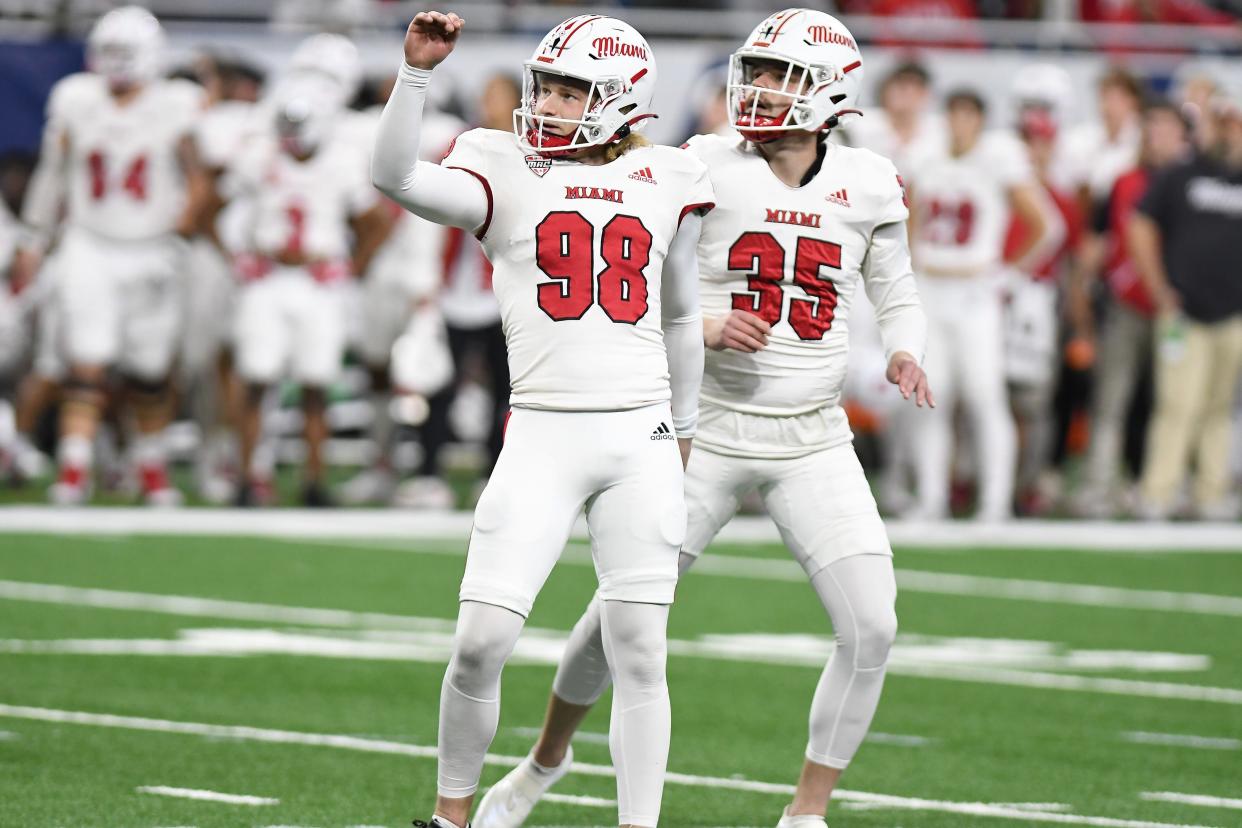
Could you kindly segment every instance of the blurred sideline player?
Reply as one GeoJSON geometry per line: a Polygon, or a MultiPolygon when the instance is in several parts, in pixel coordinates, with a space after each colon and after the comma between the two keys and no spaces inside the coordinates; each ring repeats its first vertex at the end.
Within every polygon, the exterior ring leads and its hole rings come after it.
{"type": "Polygon", "coordinates": [[[195,169],[190,133],[202,107],[202,90],[188,82],[157,79],[164,38],[159,22],[143,9],[131,6],[113,10],[100,19],[88,37],[88,58],[92,71],[63,78],[54,88],[48,104],[48,139],[24,210],[25,220],[46,244],[56,225],[62,199],[67,203],[65,225],[54,261],[53,298],[64,351],[69,367],[60,422],[59,477],[48,493],[55,503],[78,504],[89,498],[95,433],[105,401],[108,370],[115,367],[125,381],[126,400],[132,408],[136,435],[131,448],[145,501],[158,506],[179,503],[182,497],[168,482],[164,433],[172,412],[169,374],[176,351],[181,314],[178,275],[184,244],[176,235],[192,232],[193,222],[186,200],[186,181],[195,169]]]}
{"type": "MultiPolygon", "coordinates": [[[[850,427],[839,404],[849,348],[848,317],[861,286],[873,300],[888,353],[887,378],[918,405],[933,403],[926,377],[917,364],[926,331],[908,255],[904,194],[894,166],[870,151],[838,146],[824,135],[851,109],[862,81],[862,56],[842,23],[821,12],[795,8],[769,16],[733,55],[729,75],[731,125],[743,136],[695,135],[685,149],[708,163],[719,206],[704,219],[698,250],[707,355],[696,448],[687,470],[688,533],[680,555],[680,571],[685,572],[737,511],[740,497],[757,489],[788,547],[803,568],[832,621],[838,644],[811,701],[809,741],[796,794],[779,821],[781,828],[820,826],[837,780],[860,746],[879,701],[889,649],[896,633],[895,587],[890,544],[851,441],[850,427]]],[[[610,681],[609,657],[602,636],[598,598],[575,627],[556,678],[543,731],[531,755],[486,794],[474,821],[475,828],[512,828],[521,825],[540,796],[571,768],[571,736],[610,681]]]]}
{"type": "Polygon", "coordinates": [[[635,29],[614,18],[592,15],[573,17],[548,32],[525,65],[522,106],[513,113],[512,132],[478,129],[462,134],[440,166],[418,161],[422,111],[433,68],[450,55],[461,29],[458,16],[426,11],[415,16],[405,38],[406,61],[383,115],[373,166],[373,181],[389,196],[421,216],[474,232],[490,254],[508,347],[513,388],[504,449],[475,510],[453,653],[442,687],[438,748],[439,770],[434,827],[465,828],[498,718],[500,673],[579,513],[585,508],[600,585],[603,641],[616,682],[610,738],[617,779],[620,825],[656,826],[659,818],[671,727],[666,671],[666,622],[676,583],[678,549],[685,535],[683,470],[697,422],[696,401],[702,374],[703,343],[695,276],[669,249],[693,246],[702,215],[715,201],[707,171],[699,160],[675,149],[652,146],[633,131],[648,119],[657,70],[649,45],[635,29]]]}
{"type": "Polygon", "coordinates": [[[1061,102],[1073,98],[1069,76],[1059,67],[1039,63],[1024,70],[1014,82],[1018,118],[1017,131],[1025,146],[1039,186],[1047,226],[1038,249],[1027,253],[1025,270],[1015,261],[1031,232],[1020,214],[1012,216],[1005,240],[1005,259],[1010,265],[1005,308],[1005,362],[1011,402],[1017,424],[1019,449],[1016,476],[1017,508],[1023,516],[1044,514],[1051,506],[1058,487],[1053,481],[1054,403],[1059,376],[1062,296],[1079,258],[1084,237],[1084,219],[1074,192],[1060,187],[1055,180],[1057,155],[1063,123],[1061,102]]]}
{"type": "Polygon", "coordinates": [[[300,385],[307,454],[303,471],[303,502],[310,506],[331,505],[324,483],[323,447],[327,439],[326,392],[340,371],[346,344],[346,310],[343,286],[354,273],[364,271],[390,224],[367,177],[367,156],[355,146],[332,137],[344,100],[330,80],[306,72],[284,78],[273,94],[274,133],[249,143],[223,183],[226,198],[241,198],[251,203],[250,226],[237,267],[244,284],[238,296],[235,336],[237,371],[246,386],[241,434],[241,457],[246,480],[238,493],[238,505],[254,505],[266,468],[252,466],[261,432],[262,404],[265,389],[287,376],[300,385]]]}
{"type": "MultiPolygon", "coordinates": [[[[400,506],[452,508],[451,490],[443,501],[429,502],[408,496],[406,483],[399,490],[392,456],[398,423],[393,417],[393,394],[431,400],[432,414],[437,393],[451,381],[450,360],[443,321],[437,302],[452,247],[448,239],[460,229],[445,228],[407,212],[385,198],[394,227],[363,276],[360,300],[355,309],[354,347],[368,369],[373,420],[371,435],[377,449],[374,462],[340,487],[339,496],[344,504],[391,503],[400,506]],[[394,347],[401,340],[401,365],[394,365],[394,347]],[[404,347],[413,341],[419,345],[411,355],[404,347]]],[[[465,126],[460,120],[436,110],[426,113],[421,144],[423,161],[438,162],[465,126]]],[[[354,117],[355,123],[347,138],[369,157],[373,149],[383,103],[354,117]]],[[[401,423],[423,427],[423,454],[427,454],[429,419],[425,404],[401,419],[401,423]]],[[[389,98],[395,78],[384,79],[379,95],[382,102],[389,98]]],[[[466,246],[482,257],[476,241],[469,239],[466,246]]]]}
{"type": "Polygon", "coordinates": [[[1028,227],[1025,242],[1012,252],[1019,267],[1028,268],[1027,259],[1042,244],[1048,228],[1036,180],[1021,144],[1009,133],[985,132],[985,105],[975,92],[959,91],[948,96],[946,104],[949,139],[946,150],[922,153],[911,160],[912,246],[920,293],[929,318],[925,368],[937,381],[939,406],[910,426],[916,443],[917,504],[908,517],[933,520],[948,517],[955,401],[961,399],[975,435],[975,456],[980,472],[979,520],[1003,520],[1011,516],[1016,458],[1016,437],[1005,385],[1001,268],[1004,239],[1011,211],[1028,227]]]}
{"type": "Polygon", "coordinates": [[[230,503],[236,495],[238,452],[236,440],[242,404],[240,387],[233,366],[232,331],[236,302],[236,282],[230,258],[240,252],[248,219],[248,205],[237,200],[225,207],[217,195],[222,177],[242,152],[247,143],[271,131],[270,116],[258,102],[264,78],[256,69],[239,60],[222,57],[215,62],[216,99],[199,120],[194,136],[203,179],[196,183],[194,196],[200,200],[198,234],[193,240],[187,264],[186,306],[187,312],[183,335],[180,371],[187,385],[194,417],[199,425],[202,439],[194,473],[199,494],[210,503],[230,503]]]}
{"type": "MultiPolygon", "coordinates": [[[[447,228],[444,253],[444,286],[439,298],[458,375],[452,384],[430,400],[430,415],[423,431],[425,458],[415,477],[401,486],[397,501],[399,505],[428,508],[451,508],[454,496],[441,476],[441,452],[452,436],[452,411],[460,390],[473,373],[483,372],[488,396],[486,454],[478,490],[482,491],[501,451],[510,380],[506,348],[499,307],[492,285],[493,268],[480,244],[461,228],[447,228]]],[[[479,99],[481,128],[504,131],[512,129],[513,112],[521,106],[521,87],[513,78],[499,73],[488,80],[479,99]]]]}

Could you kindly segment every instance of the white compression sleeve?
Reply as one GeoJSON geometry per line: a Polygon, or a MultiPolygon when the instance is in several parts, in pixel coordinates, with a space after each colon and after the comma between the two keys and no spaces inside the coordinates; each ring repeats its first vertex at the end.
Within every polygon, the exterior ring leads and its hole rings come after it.
{"type": "Polygon", "coordinates": [[[832,768],[845,768],[853,757],[868,731],[882,691],[889,651],[896,635],[897,623],[895,611],[896,588],[891,556],[875,554],[863,554],[843,558],[826,567],[813,577],[811,583],[830,616],[836,640],[836,648],[822,674],[814,695],[809,718],[810,734],[806,755],[809,760],[832,768]]]}
{"type": "Polygon", "coordinates": [[[658,823],[671,734],[671,711],[666,675],[668,606],[618,601],[601,601],[601,611],[603,644],[614,683],[609,741],[617,779],[619,824],[654,828],[658,823]]]}
{"type": "Polygon", "coordinates": [[[474,232],[482,226],[488,214],[488,195],[479,181],[472,175],[462,170],[444,168],[418,159],[422,115],[431,71],[418,69],[403,63],[392,93],[383,110],[372,159],[372,180],[375,186],[404,208],[435,223],[459,227],[474,232]]]}
{"type": "Polygon", "coordinates": [[[704,344],[698,289],[698,269],[696,251],[701,225],[701,217],[692,214],[685,217],[665,260],[662,278],[662,324],[670,378],[673,427],[679,438],[691,437],[695,434],[698,418],[698,400],[704,367],[704,344]]]}
{"type": "Polygon", "coordinates": [[[472,601],[461,603],[454,643],[454,652],[443,681],[441,695],[438,746],[438,794],[450,798],[461,798],[475,793],[481,775],[486,753],[495,735],[499,718],[501,672],[517,641],[525,621],[523,617],[507,609],[472,601]]]}
{"type": "Polygon", "coordinates": [[[864,282],[866,293],[873,304],[887,359],[900,350],[911,354],[921,363],[923,359],[927,332],[927,320],[920,301],[914,276],[908,244],[906,224],[902,222],[883,225],[874,230],[864,266],[864,282]]]}

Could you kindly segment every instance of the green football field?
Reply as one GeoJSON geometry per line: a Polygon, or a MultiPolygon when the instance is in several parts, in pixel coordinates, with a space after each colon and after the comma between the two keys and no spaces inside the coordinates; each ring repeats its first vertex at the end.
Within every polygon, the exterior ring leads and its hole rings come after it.
{"type": "MultiPolygon", "coordinates": [[[[465,540],[289,540],[240,537],[0,534],[0,827],[400,826],[431,814],[439,686],[451,639],[465,540]]],[[[1242,551],[1217,553],[951,548],[936,551],[898,548],[900,635],[873,732],[846,774],[828,817],[833,826],[1242,826],[1242,551]]],[[[787,801],[801,761],[809,701],[832,640],[827,620],[795,567],[776,544],[720,544],[681,585],[671,619],[669,673],[675,725],[662,823],[671,826],[773,826],[787,801]]],[[[592,593],[594,578],[585,546],[572,544],[541,596],[504,680],[501,725],[483,778],[486,787],[526,752],[541,718],[559,646],[592,593]]],[[[575,745],[579,766],[532,815],[532,826],[615,826],[615,790],[606,742],[607,704],[600,704],[575,745]]]]}

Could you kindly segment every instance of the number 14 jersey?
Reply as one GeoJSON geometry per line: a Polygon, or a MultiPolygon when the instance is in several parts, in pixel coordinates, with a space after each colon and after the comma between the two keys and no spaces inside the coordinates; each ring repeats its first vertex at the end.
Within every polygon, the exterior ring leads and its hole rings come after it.
{"type": "Polygon", "coordinates": [[[706,168],[697,158],[673,147],[641,146],[604,165],[588,165],[523,153],[511,133],[476,128],[459,136],[441,165],[467,171],[481,181],[488,198],[487,217],[477,233],[494,268],[493,280],[509,354],[513,406],[549,410],[626,410],[670,400],[669,375],[661,322],[661,288],[664,259],[685,214],[706,212],[715,200],[706,168]]]}
{"type": "Polygon", "coordinates": [[[691,138],[685,149],[708,164],[718,205],[703,223],[698,250],[702,314],[719,317],[736,308],[756,314],[773,326],[768,346],[756,353],[708,350],[700,399],[715,406],[748,414],[783,417],[806,414],[839,402],[847,364],[849,310],[866,271],[872,234],[879,226],[905,221],[908,216],[902,186],[892,163],[873,152],[827,143],[821,170],[804,187],[790,187],[778,179],[755,147],[735,137],[702,135],[691,138]]]}

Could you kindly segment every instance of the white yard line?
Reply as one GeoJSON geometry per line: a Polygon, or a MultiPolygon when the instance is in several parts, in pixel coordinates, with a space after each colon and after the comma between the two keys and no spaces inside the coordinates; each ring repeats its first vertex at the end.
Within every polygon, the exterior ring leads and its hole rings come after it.
{"type": "Polygon", "coordinates": [[[616,807],[616,800],[596,797],[576,795],[545,793],[540,800],[553,803],[606,808],[616,807]]]}
{"type": "MultiPolygon", "coordinates": [[[[608,734],[583,731],[576,731],[573,736],[573,741],[605,746],[609,746],[609,739],[608,734]]],[[[510,732],[530,738],[534,738],[539,736],[541,732],[541,728],[529,727],[516,727],[510,728],[510,732]]]]}
{"type": "Polygon", "coordinates": [[[229,794],[206,790],[164,786],[141,786],[134,789],[139,793],[235,805],[256,806],[267,806],[279,804],[280,799],[247,795],[229,794]]]}
{"type": "Polygon", "coordinates": [[[867,742],[907,747],[924,747],[933,744],[934,740],[926,737],[885,733],[872,731],[867,733],[865,738],[867,742]]]}
{"type": "Polygon", "coordinates": [[[1242,799],[1218,797],[1165,791],[1166,792],[1144,792],[1140,794],[1140,798],[1146,801],[1156,801],[1216,808],[1242,810],[1242,799]]]}
{"type": "MultiPolygon", "coordinates": [[[[133,508],[64,508],[40,506],[0,506],[0,533],[176,535],[212,535],[315,538],[465,539],[473,520],[470,512],[416,512],[378,509],[334,511],[290,509],[240,510],[195,508],[160,510],[133,508]]],[[[964,546],[1165,553],[1173,550],[1242,554],[1242,525],[1231,523],[1160,524],[1054,521],[1017,521],[999,524],[980,524],[958,521],[932,522],[907,522],[896,520],[885,522],[894,546],[934,548],[964,546]]],[[[741,516],[729,522],[717,538],[724,543],[781,542],[778,534],[767,516],[741,516]]],[[[587,539],[585,521],[577,521],[572,537],[587,539]]]]}
{"type": "Polygon", "coordinates": [[[1207,737],[1191,735],[1154,733],[1148,732],[1124,732],[1122,736],[1124,740],[1139,744],[1186,747],[1200,749],[1235,751],[1242,750],[1242,739],[1207,737]]]}
{"type": "MultiPolygon", "coordinates": [[[[0,704],[0,717],[198,736],[212,738],[324,747],[419,758],[435,758],[436,750],[432,747],[338,735],[238,726],[218,725],[0,704]]],[[[1121,819],[1099,816],[1050,813],[978,803],[943,801],[837,789],[834,796],[840,801],[873,803],[903,810],[930,811],[1019,820],[1112,828],[1210,828],[1208,826],[1121,819]]],[[[740,779],[669,773],[665,781],[672,784],[773,794],[787,796],[794,794],[795,786],[740,779]]],[[[615,776],[611,766],[574,762],[573,771],[579,774],[602,777],[615,776]]],[[[514,768],[523,757],[487,754],[485,764],[514,768]]]]}
{"type": "MultiPolygon", "coordinates": [[[[337,657],[374,650],[374,657],[392,659],[440,659],[452,635],[453,623],[447,620],[338,610],[273,605],[7,581],[0,581],[0,598],[38,602],[154,612],[195,617],[217,617],[360,629],[376,625],[384,628],[430,634],[439,644],[417,643],[395,650],[381,642],[338,642],[337,657]]],[[[1182,683],[1133,680],[1009,668],[1004,666],[930,662],[894,658],[889,666],[889,674],[976,683],[1242,705],[1242,690],[1182,683]]],[[[52,640],[41,645],[42,651],[71,650],[95,654],[124,653],[178,655],[220,654],[206,642],[167,640],[85,641],[58,644],[52,640]]],[[[669,640],[671,655],[712,659],[754,661],[754,651],[733,641],[715,641],[710,636],[701,641],[669,640]]],[[[558,660],[565,633],[530,629],[522,640],[532,663],[553,663],[558,660]]],[[[796,657],[773,652],[771,662],[819,667],[829,654],[826,650],[821,657],[807,661],[807,651],[796,657]]],[[[315,640],[298,652],[323,656],[322,641],[315,640]]],[[[39,652],[26,642],[8,642],[13,652],[39,652]]],[[[828,644],[813,636],[806,636],[809,645],[828,644]]],[[[244,650],[223,653],[227,655],[246,654],[244,650]]]]}

